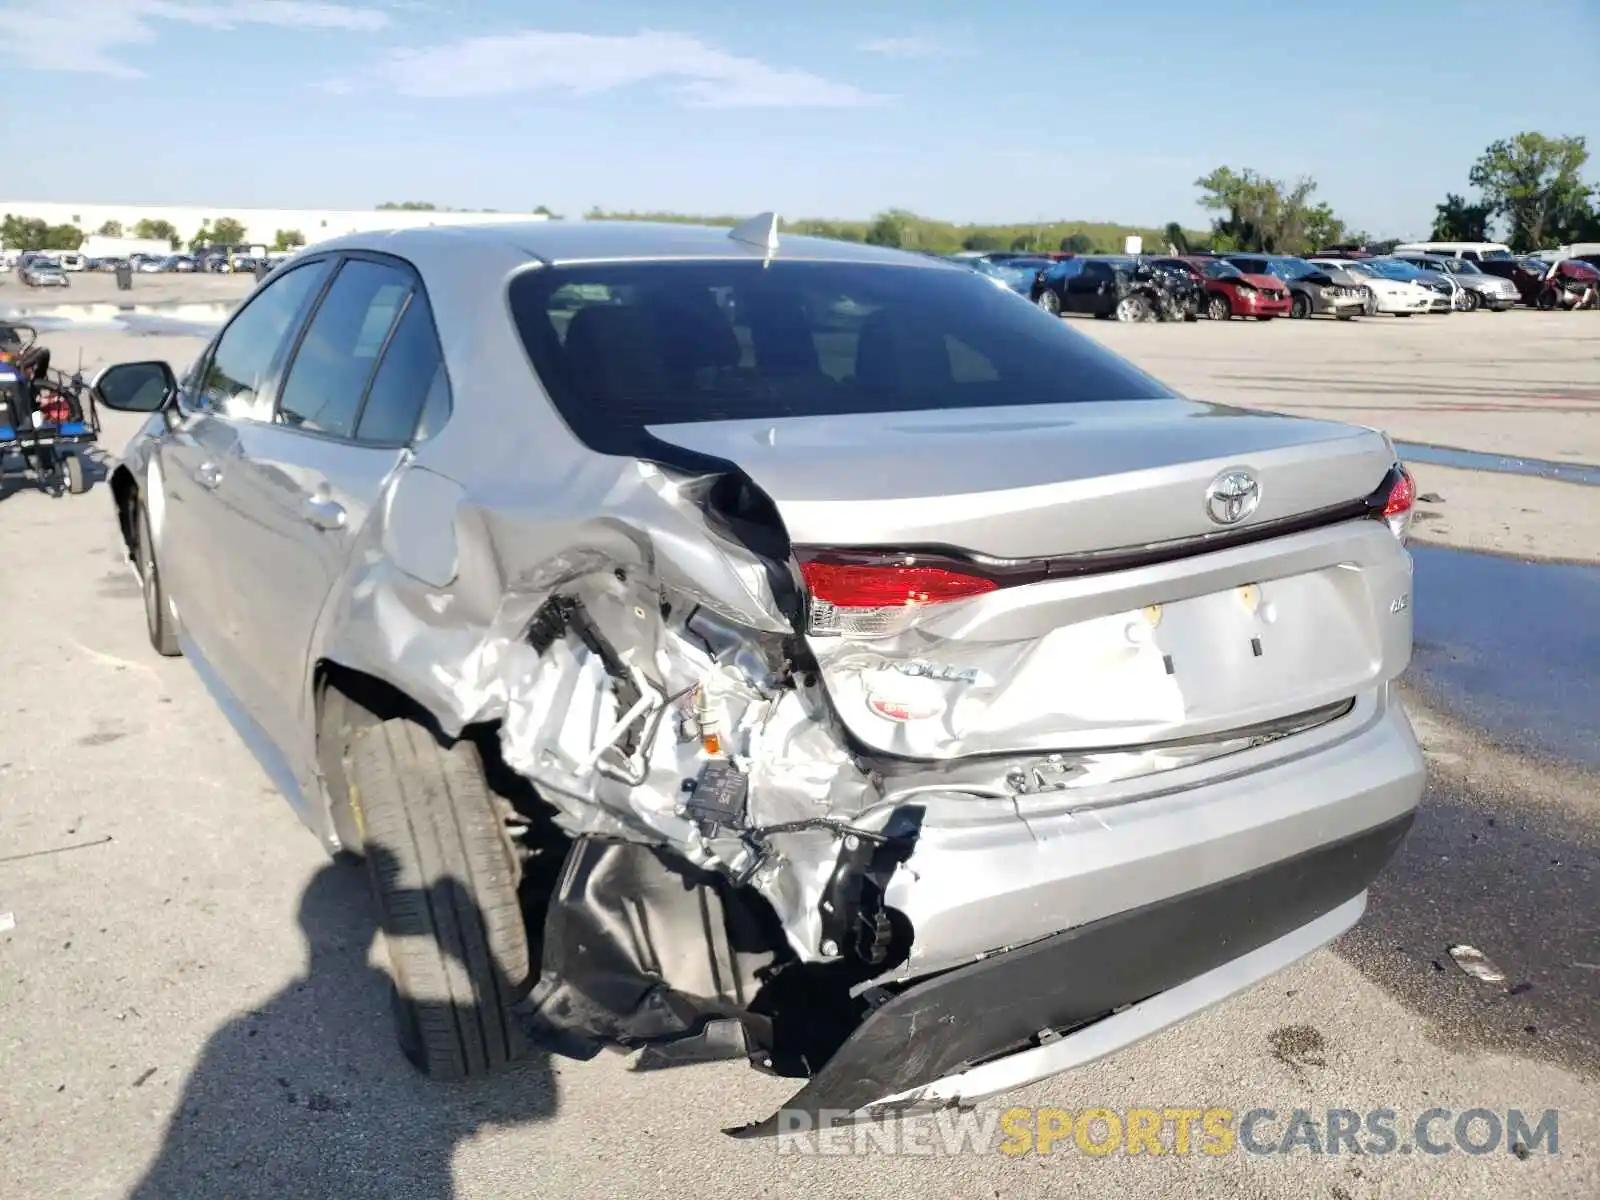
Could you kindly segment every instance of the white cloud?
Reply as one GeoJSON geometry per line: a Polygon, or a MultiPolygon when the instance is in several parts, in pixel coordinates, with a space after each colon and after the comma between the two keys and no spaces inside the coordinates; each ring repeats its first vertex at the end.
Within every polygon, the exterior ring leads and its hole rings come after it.
{"type": "Polygon", "coordinates": [[[866,42],[857,47],[859,51],[895,58],[912,59],[942,57],[947,53],[946,48],[936,40],[925,36],[900,36],[877,39],[866,42]]]}
{"type": "Polygon", "coordinates": [[[883,99],[848,84],[832,81],[807,71],[774,67],[755,59],[730,54],[687,34],[649,31],[623,36],[534,31],[503,35],[472,37],[426,48],[397,50],[368,73],[370,78],[405,95],[434,98],[477,97],[518,92],[559,91],[582,96],[653,82],[665,84],[688,105],[702,107],[856,107],[883,99]]]}
{"type": "Polygon", "coordinates": [[[155,42],[159,21],[229,30],[244,25],[264,25],[278,28],[370,32],[386,29],[390,20],[382,10],[320,0],[50,0],[43,5],[24,0],[0,0],[0,40],[17,47],[51,47],[51,54],[26,54],[23,61],[40,69],[87,72],[137,79],[145,73],[112,52],[155,42]]]}

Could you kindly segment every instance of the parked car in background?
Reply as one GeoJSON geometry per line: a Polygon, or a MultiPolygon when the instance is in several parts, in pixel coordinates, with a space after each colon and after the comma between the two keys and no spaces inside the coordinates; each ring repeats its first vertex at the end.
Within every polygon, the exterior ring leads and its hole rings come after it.
{"type": "Polygon", "coordinates": [[[64,271],[77,273],[85,270],[87,261],[84,255],[74,252],[66,252],[59,255],[57,260],[64,271]]]}
{"type": "Polygon", "coordinates": [[[30,287],[69,287],[70,279],[57,260],[43,256],[36,256],[26,260],[18,269],[19,282],[30,287]]]}
{"type": "Polygon", "coordinates": [[[1202,288],[1199,309],[1212,320],[1227,320],[1234,316],[1267,320],[1290,314],[1291,298],[1287,285],[1278,276],[1267,274],[1247,274],[1224,259],[1195,256],[1179,256],[1154,259],[1156,265],[1186,272],[1202,288]]]}
{"type": "MultiPolygon", "coordinates": [[[[734,229],[567,222],[354,235],[317,246],[253,292],[184,375],[150,360],[107,367],[95,384],[105,407],[147,414],[105,488],[143,590],[148,637],[158,653],[184,655],[321,844],[365,856],[392,972],[397,1032],[413,1063],[440,1079],[485,1075],[517,1058],[530,1027],[581,1052],[657,1045],[671,1064],[726,1052],[800,1084],[782,1113],[893,1113],[972,1103],[1112,1053],[1270,977],[1352,927],[1415,817],[1426,766],[1396,683],[1412,655],[1414,483],[1380,430],[1190,401],[1084,335],[953,264],[879,247],[779,234],[771,215],[734,229]]],[[[779,1133],[778,1114],[739,1132],[779,1133]]],[[[257,806],[254,785],[221,802],[257,806]]]]}
{"type": "Polygon", "coordinates": [[[1362,314],[1367,316],[1388,315],[1404,318],[1431,311],[1437,299],[1437,291],[1414,281],[1391,279],[1368,266],[1368,260],[1337,260],[1318,257],[1308,260],[1330,271],[1341,269],[1362,286],[1367,294],[1362,314]]]}
{"type": "Polygon", "coordinates": [[[1053,314],[1088,314],[1097,318],[1130,321],[1193,319],[1198,315],[1201,292],[1199,286],[1179,273],[1161,270],[1129,256],[1086,256],[1061,260],[1039,274],[1029,295],[1040,308],[1053,314]]]}
{"type": "Polygon", "coordinates": [[[1582,260],[1568,259],[1550,265],[1535,302],[1536,307],[1545,310],[1573,308],[1590,308],[1595,306],[1597,290],[1600,286],[1600,269],[1582,260]]]}
{"type": "Polygon", "coordinates": [[[177,254],[169,256],[161,261],[160,268],[163,272],[190,273],[196,271],[196,264],[194,258],[188,255],[177,254]]]}
{"type": "Polygon", "coordinates": [[[1449,274],[1419,268],[1395,258],[1387,257],[1375,257],[1361,263],[1362,269],[1391,280],[1414,283],[1432,292],[1432,302],[1427,310],[1431,313],[1451,313],[1457,308],[1457,296],[1462,290],[1449,274]]]}
{"type": "Polygon", "coordinates": [[[1050,259],[1017,257],[991,258],[984,257],[964,260],[963,264],[1021,295],[1032,299],[1034,286],[1041,272],[1054,265],[1050,259]]]}
{"type": "Polygon", "coordinates": [[[1514,284],[1498,276],[1486,273],[1475,263],[1468,259],[1406,254],[1395,254],[1395,259],[1423,270],[1449,275],[1461,289],[1457,304],[1463,311],[1475,311],[1481,309],[1497,312],[1513,308],[1519,300],[1519,294],[1514,284]]]}
{"type": "Polygon", "coordinates": [[[1338,268],[1315,266],[1307,260],[1292,256],[1279,255],[1231,253],[1220,256],[1246,274],[1275,276],[1286,283],[1290,292],[1290,317],[1302,320],[1316,314],[1327,314],[1341,320],[1348,320],[1361,314],[1366,304],[1366,295],[1357,281],[1338,268]]]}

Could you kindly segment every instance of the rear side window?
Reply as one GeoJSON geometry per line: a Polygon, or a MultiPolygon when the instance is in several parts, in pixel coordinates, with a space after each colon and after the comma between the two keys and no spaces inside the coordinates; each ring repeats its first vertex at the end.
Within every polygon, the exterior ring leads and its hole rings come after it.
{"type": "MultiPolygon", "coordinates": [[[[356,435],[360,442],[396,446],[410,441],[417,428],[420,415],[431,393],[437,390],[447,402],[449,386],[444,374],[442,355],[426,298],[419,292],[413,292],[391,336],[360,412],[356,435]]],[[[435,424],[443,418],[435,416],[435,424]]]]}
{"type": "Polygon", "coordinates": [[[339,437],[352,437],[361,404],[383,348],[412,288],[409,276],[398,268],[365,260],[349,260],[341,268],[310,321],[279,395],[278,420],[282,424],[339,437]]]}
{"type": "Polygon", "coordinates": [[[578,265],[529,271],[514,278],[509,292],[513,316],[532,363],[563,418],[583,442],[606,453],[639,453],[651,424],[1163,398],[1173,393],[1136,367],[972,271],[882,264],[730,261],[578,265]]]}

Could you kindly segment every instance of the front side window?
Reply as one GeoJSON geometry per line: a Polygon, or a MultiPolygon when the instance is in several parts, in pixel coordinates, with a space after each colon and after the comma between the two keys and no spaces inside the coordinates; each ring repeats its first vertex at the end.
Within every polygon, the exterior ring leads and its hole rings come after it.
{"type": "Polygon", "coordinates": [[[512,314],[534,367],[560,413],[581,440],[604,453],[639,453],[650,425],[733,419],[775,420],[796,417],[1165,398],[1171,391],[1097,343],[968,271],[883,264],[719,260],[578,265],[530,270],[516,277],[509,288],[512,314]]]}
{"type": "Polygon", "coordinates": [[[279,353],[310,300],[320,288],[330,266],[326,260],[316,260],[283,275],[252,297],[222,332],[200,378],[197,399],[200,406],[213,409],[221,415],[243,419],[265,420],[268,416],[258,398],[279,353]]]}
{"type": "Polygon", "coordinates": [[[294,428],[345,438],[353,436],[362,401],[377,364],[378,357],[411,290],[411,278],[397,267],[360,259],[345,261],[312,318],[283,383],[278,404],[278,422],[294,428]]]}

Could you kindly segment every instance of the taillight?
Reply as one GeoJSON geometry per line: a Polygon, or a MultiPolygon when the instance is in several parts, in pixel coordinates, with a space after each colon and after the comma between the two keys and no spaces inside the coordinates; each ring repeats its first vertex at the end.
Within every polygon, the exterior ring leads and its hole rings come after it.
{"type": "Polygon", "coordinates": [[[1371,501],[1374,516],[1384,521],[1402,544],[1406,540],[1413,517],[1417,493],[1414,480],[1402,465],[1396,463],[1371,501]]]}
{"type": "Polygon", "coordinates": [[[873,555],[870,560],[851,560],[848,556],[802,557],[800,568],[810,597],[808,632],[821,635],[840,635],[871,638],[892,636],[910,627],[926,607],[969,598],[996,590],[997,581],[949,562],[932,563],[913,554],[894,558],[873,555]]]}

